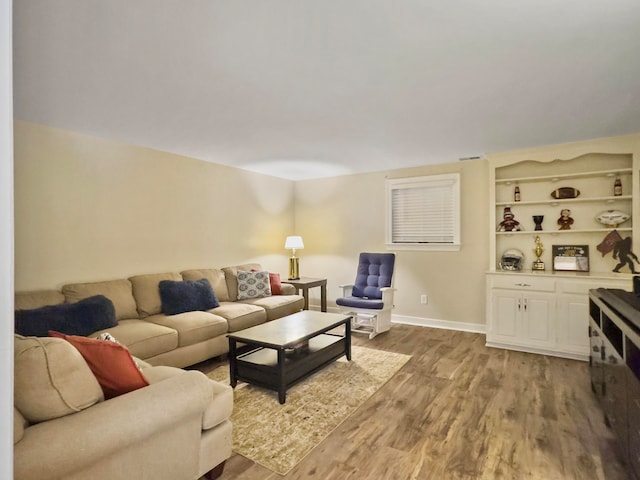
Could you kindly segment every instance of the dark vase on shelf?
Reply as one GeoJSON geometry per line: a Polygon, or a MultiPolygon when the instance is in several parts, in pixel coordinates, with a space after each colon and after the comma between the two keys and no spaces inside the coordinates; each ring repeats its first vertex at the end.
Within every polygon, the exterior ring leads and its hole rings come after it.
{"type": "Polygon", "coordinates": [[[532,217],[535,224],[535,231],[539,231],[543,230],[542,225],[542,224],[544,217],[543,215],[534,215],[532,217]]]}

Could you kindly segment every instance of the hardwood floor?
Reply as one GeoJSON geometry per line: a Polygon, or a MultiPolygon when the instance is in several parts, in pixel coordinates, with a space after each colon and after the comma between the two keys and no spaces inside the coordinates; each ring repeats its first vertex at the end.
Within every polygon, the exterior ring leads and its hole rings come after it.
{"type": "Polygon", "coordinates": [[[585,479],[620,480],[628,478],[616,452],[613,436],[604,424],[603,415],[590,389],[588,366],[582,362],[484,347],[485,335],[394,324],[390,331],[369,341],[366,336],[354,335],[353,344],[408,354],[413,357],[402,369],[288,474],[282,477],[235,453],[227,462],[221,480],[329,479],[585,479]]]}

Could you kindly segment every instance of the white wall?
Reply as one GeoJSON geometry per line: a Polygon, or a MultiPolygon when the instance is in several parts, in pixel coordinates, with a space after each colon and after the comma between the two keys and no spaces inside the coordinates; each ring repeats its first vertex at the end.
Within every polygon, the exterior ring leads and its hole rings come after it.
{"type": "Polygon", "coordinates": [[[13,155],[12,65],[12,2],[8,0],[0,0],[0,177],[0,316],[3,320],[0,325],[0,478],[9,479],[13,476],[13,315],[13,177],[12,171],[13,155]]]}
{"type": "Polygon", "coordinates": [[[66,283],[106,280],[140,274],[182,270],[192,268],[222,267],[248,261],[257,261],[272,271],[286,272],[287,251],[283,248],[285,237],[293,231],[293,181],[286,180],[92,136],[20,121],[15,121],[15,289],[19,291],[59,288],[66,283]]]}
{"type": "Polygon", "coordinates": [[[296,233],[304,237],[305,249],[300,252],[301,275],[328,278],[328,298],[330,306],[335,306],[335,300],[341,293],[337,285],[351,283],[355,278],[358,254],[364,251],[385,252],[385,179],[461,172],[461,250],[456,252],[396,251],[394,318],[417,324],[435,324],[483,332],[485,321],[485,289],[484,276],[487,266],[489,232],[486,219],[488,215],[488,166],[485,160],[477,160],[379,172],[296,182],[295,209],[296,233]],[[428,305],[420,304],[421,294],[428,294],[428,305]]]}

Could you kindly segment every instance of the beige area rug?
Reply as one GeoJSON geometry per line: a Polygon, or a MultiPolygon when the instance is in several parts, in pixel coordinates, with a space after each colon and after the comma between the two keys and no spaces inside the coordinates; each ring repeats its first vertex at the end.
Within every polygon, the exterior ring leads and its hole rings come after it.
{"type": "MultiPolygon", "coordinates": [[[[288,472],[395,374],[411,357],[406,355],[352,346],[352,359],[349,363],[344,357],[288,390],[285,405],[279,405],[277,393],[239,382],[234,392],[233,433],[233,451],[283,476],[288,472]]],[[[228,384],[229,380],[228,366],[222,366],[209,373],[209,377],[228,384]]]]}

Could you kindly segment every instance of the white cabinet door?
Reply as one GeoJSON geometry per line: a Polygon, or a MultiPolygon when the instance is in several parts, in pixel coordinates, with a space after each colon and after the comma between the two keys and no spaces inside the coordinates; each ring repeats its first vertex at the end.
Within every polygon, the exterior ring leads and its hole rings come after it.
{"type": "Polygon", "coordinates": [[[492,336],[502,339],[513,339],[518,337],[520,333],[518,324],[520,320],[520,311],[522,299],[519,292],[500,291],[499,293],[492,293],[493,316],[494,324],[490,330],[492,336]]]}
{"type": "Polygon", "coordinates": [[[493,342],[505,342],[510,344],[519,345],[549,346],[555,344],[554,318],[555,304],[555,295],[535,292],[523,293],[519,291],[500,290],[496,289],[491,292],[491,303],[492,313],[490,317],[491,323],[488,334],[488,341],[493,342]]]}
{"type": "Polygon", "coordinates": [[[559,344],[563,351],[587,355],[589,354],[589,341],[588,332],[589,314],[588,295],[564,294],[559,297],[558,306],[558,320],[557,324],[558,332],[557,336],[559,344]]]}
{"type": "Polygon", "coordinates": [[[539,346],[553,346],[555,343],[555,294],[549,294],[532,292],[523,295],[523,323],[525,330],[523,337],[527,340],[527,343],[539,346]]]}

